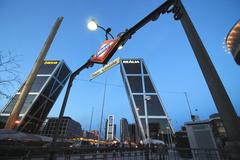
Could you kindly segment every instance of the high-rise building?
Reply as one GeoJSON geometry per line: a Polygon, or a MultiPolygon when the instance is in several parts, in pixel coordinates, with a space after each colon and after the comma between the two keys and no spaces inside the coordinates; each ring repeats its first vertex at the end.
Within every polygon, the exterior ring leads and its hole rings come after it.
{"type": "Polygon", "coordinates": [[[107,129],[106,140],[110,141],[114,140],[114,139],[116,132],[116,125],[114,123],[114,116],[113,115],[109,115],[108,117],[107,124],[107,129]]]}
{"type": "Polygon", "coordinates": [[[142,139],[144,140],[148,138],[159,139],[159,133],[163,132],[168,134],[173,132],[173,129],[170,123],[165,111],[159,95],[152,81],[149,71],[144,63],[143,59],[122,59],[120,64],[121,68],[121,72],[130,103],[134,117],[136,123],[140,131],[142,139]]]}
{"type": "MultiPolygon", "coordinates": [[[[81,133],[82,133],[81,124],[78,122],[69,117],[63,117],[60,123],[59,131],[58,132],[59,138],[71,138],[80,137],[81,133]]],[[[51,118],[47,118],[42,125],[40,129],[40,134],[44,136],[53,137],[54,133],[55,135],[55,130],[58,119],[59,118],[52,117],[51,118]]]]}
{"type": "Polygon", "coordinates": [[[136,124],[129,124],[128,126],[129,136],[129,140],[130,142],[139,143],[140,141],[140,134],[139,129],[136,124]]]}
{"type": "Polygon", "coordinates": [[[129,136],[128,123],[127,119],[123,118],[120,120],[120,134],[121,142],[124,142],[129,141],[129,136]]]}
{"type": "MultiPolygon", "coordinates": [[[[21,123],[16,124],[16,128],[20,131],[33,133],[37,133],[40,127],[46,118],[57,98],[64,86],[70,76],[71,72],[69,68],[63,60],[45,60],[41,66],[39,71],[36,77],[24,103],[19,115],[19,122],[21,123]]],[[[23,84],[18,91],[10,100],[0,112],[0,120],[3,128],[15,104],[19,96],[24,83],[23,84]]]]}

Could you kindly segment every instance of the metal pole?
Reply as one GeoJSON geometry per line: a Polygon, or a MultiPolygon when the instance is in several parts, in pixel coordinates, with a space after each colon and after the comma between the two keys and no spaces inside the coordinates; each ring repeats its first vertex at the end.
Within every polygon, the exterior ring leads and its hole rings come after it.
{"type": "Polygon", "coordinates": [[[94,107],[92,107],[91,117],[90,122],[89,131],[91,131],[92,121],[93,117],[94,107]]]}
{"type": "Polygon", "coordinates": [[[55,133],[53,137],[53,143],[55,143],[58,136],[58,132],[60,125],[60,123],[63,117],[65,110],[68,98],[72,85],[73,81],[78,74],[84,69],[89,68],[87,67],[92,67],[93,64],[92,63],[89,59],[88,61],[73,73],[72,73],[68,82],[67,90],[66,91],[63,102],[61,108],[57,122],[55,130],[55,133]]]}
{"type": "Polygon", "coordinates": [[[229,140],[236,141],[240,141],[240,126],[237,114],[236,113],[232,104],[217,72],[199,36],[186,11],[180,0],[179,0],[178,7],[180,7],[180,12],[182,13],[182,17],[180,19],[182,25],[196,57],[203,74],[216,106],[223,123],[228,135],[229,139],[229,140]]]}
{"type": "MultiPolygon", "coordinates": [[[[53,147],[57,146],[55,144],[57,140],[58,136],[58,132],[59,130],[60,124],[62,120],[65,110],[68,98],[73,82],[73,81],[75,78],[82,70],[93,66],[93,64],[89,59],[86,63],[79,68],[73,73],[72,73],[68,82],[67,90],[66,91],[63,102],[61,108],[58,119],[57,118],[57,122],[55,128],[55,132],[53,136],[52,145],[53,147]]],[[[48,159],[54,159],[54,152],[52,152],[50,154],[50,158],[48,159]]]]}
{"type": "Polygon", "coordinates": [[[43,62],[55,36],[59,27],[60,26],[63,19],[63,17],[58,17],[46,41],[45,42],[43,47],[39,54],[39,55],[32,70],[29,75],[23,87],[15,105],[13,108],[13,110],[8,119],[5,125],[5,129],[14,129],[15,123],[15,121],[19,118],[19,114],[30,90],[32,85],[39,70],[43,62]]]}
{"type": "Polygon", "coordinates": [[[100,144],[100,143],[102,128],[102,122],[104,109],[105,103],[105,96],[106,92],[107,78],[105,80],[104,91],[103,100],[101,114],[100,122],[99,131],[98,144],[98,148],[100,144]]]}
{"type": "Polygon", "coordinates": [[[190,105],[187,94],[187,92],[184,92],[185,97],[187,102],[190,114],[191,119],[193,120],[192,117],[193,116],[190,105]]]}

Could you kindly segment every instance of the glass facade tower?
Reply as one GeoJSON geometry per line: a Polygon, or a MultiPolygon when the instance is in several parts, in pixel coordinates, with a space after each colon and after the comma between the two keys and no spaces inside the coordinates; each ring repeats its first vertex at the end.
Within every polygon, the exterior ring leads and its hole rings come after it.
{"type": "Polygon", "coordinates": [[[155,139],[159,139],[159,134],[168,134],[174,132],[165,111],[162,103],[158,93],[152,81],[150,74],[145,65],[143,59],[122,59],[120,64],[121,68],[121,72],[124,82],[125,87],[128,95],[131,107],[136,123],[137,124],[141,134],[140,134],[143,140],[147,138],[155,139]]]}
{"type": "MultiPolygon", "coordinates": [[[[71,72],[67,65],[65,64],[63,60],[45,60],[40,69],[36,77],[30,90],[23,106],[19,115],[20,124],[15,125],[17,129],[24,132],[37,133],[40,127],[46,118],[57,98],[63,88],[69,77],[71,72]]],[[[19,96],[24,83],[23,84],[18,91],[10,100],[6,105],[0,112],[0,120],[3,127],[12,111],[15,104],[19,96]]]]}

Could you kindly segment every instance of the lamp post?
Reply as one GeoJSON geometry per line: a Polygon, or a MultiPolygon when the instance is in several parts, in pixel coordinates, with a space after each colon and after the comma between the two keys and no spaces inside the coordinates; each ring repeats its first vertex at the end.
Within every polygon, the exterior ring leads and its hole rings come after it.
{"type": "Polygon", "coordinates": [[[103,115],[105,104],[105,100],[106,90],[107,82],[107,78],[106,78],[104,86],[104,90],[103,99],[102,106],[101,115],[100,122],[99,131],[98,144],[98,148],[100,145],[101,136],[102,128],[102,123],[103,115]]]}
{"type": "MultiPolygon", "coordinates": [[[[116,51],[118,46],[119,46],[119,43],[115,43],[115,45],[110,49],[106,49],[104,53],[104,58],[100,57],[100,58],[96,55],[99,53],[97,53],[89,58],[83,65],[71,74],[69,79],[67,89],[64,98],[59,115],[56,125],[55,130],[55,132],[53,136],[52,145],[54,147],[56,147],[56,142],[58,137],[58,133],[60,126],[60,124],[62,120],[66,106],[69,94],[70,94],[70,91],[73,84],[73,82],[76,76],[80,74],[81,71],[88,68],[93,66],[94,64],[95,63],[104,64],[108,62],[108,61],[113,55],[116,51]]],[[[90,30],[94,30],[94,28],[98,28],[98,27],[103,29],[105,31],[106,35],[105,36],[107,41],[109,35],[110,35],[112,39],[113,37],[110,32],[111,30],[110,28],[106,29],[98,25],[96,27],[92,21],[89,25],[88,23],[88,27],[90,30]]],[[[50,158],[51,160],[55,158],[54,156],[54,152],[53,150],[50,154],[50,158]]],[[[99,48],[102,49],[103,45],[99,48]]],[[[116,42],[118,42],[117,40],[116,42]]],[[[101,134],[100,132],[99,134],[101,134]]]]}
{"type": "Polygon", "coordinates": [[[87,26],[90,31],[94,31],[98,29],[98,28],[102,29],[105,33],[105,39],[108,40],[108,35],[113,39],[114,39],[113,35],[109,32],[111,32],[111,28],[109,27],[106,29],[98,24],[95,20],[96,19],[92,19],[88,22],[87,26]]]}

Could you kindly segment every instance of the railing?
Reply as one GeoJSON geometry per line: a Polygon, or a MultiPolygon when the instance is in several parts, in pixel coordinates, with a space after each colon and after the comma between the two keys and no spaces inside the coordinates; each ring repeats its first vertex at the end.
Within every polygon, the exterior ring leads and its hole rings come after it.
{"type": "Polygon", "coordinates": [[[0,146],[0,159],[6,160],[10,159],[12,160],[16,159],[31,160],[37,159],[38,160],[45,160],[49,159],[50,152],[51,154],[53,151],[56,159],[69,160],[86,159],[90,160],[101,159],[109,160],[107,159],[124,160],[182,160],[226,160],[230,159],[227,153],[222,153],[224,152],[214,149],[201,149],[179,148],[168,148],[160,146],[159,147],[141,148],[127,148],[107,147],[103,148],[89,147],[73,148],[59,147],[55,148],[49,147],[36,147],[14,146],[0,146]]]}

